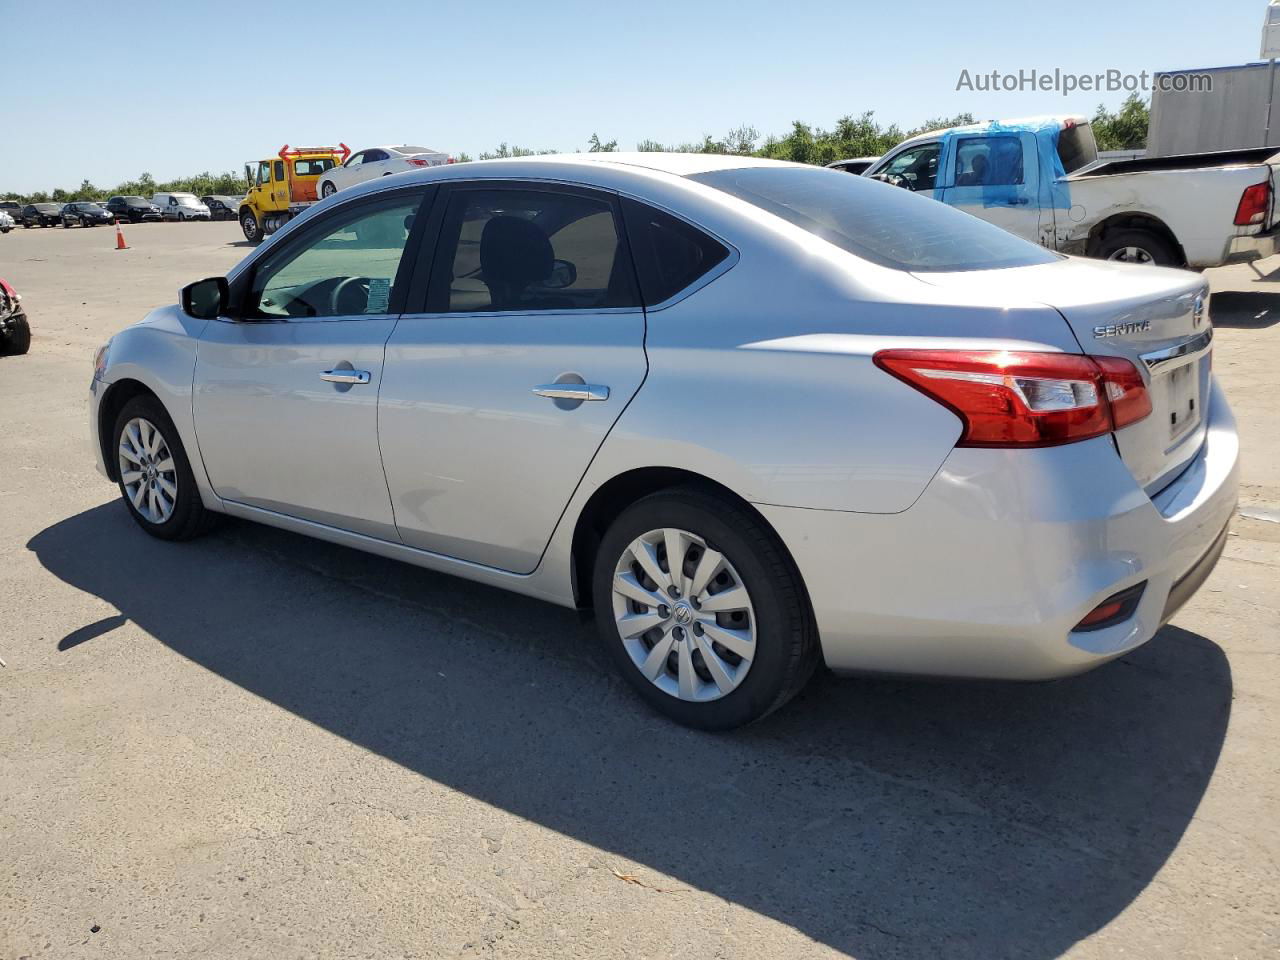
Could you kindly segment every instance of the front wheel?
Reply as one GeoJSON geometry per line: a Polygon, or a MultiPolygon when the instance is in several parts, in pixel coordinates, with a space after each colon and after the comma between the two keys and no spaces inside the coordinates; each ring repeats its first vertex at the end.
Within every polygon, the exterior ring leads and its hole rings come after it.
{"type": "Polygon", "coordinates": [[[0,354],[21,355],[28,353],[31,341],[31,330],[27,317],[23,316],[15,321],[11,321],[7,333],[0,333],[0,354]]]}
{"type": "Polygon", "coordinates": [[[246,210],[242,215],[240,221],[243,233],[247,240],[251,242],[258,242],[261,238],[261,229],[257,219],[252,211],[246,210]]]}
{"type": "Polygon", "coordinates": [[[800,575],[775,534],[747,508],[696,488],[682,488],[647,496],[624,511],[609,528],[599,546],[593,576],[593,598],[599,632],[622,675],[648,704],[678,723],[707,730],[729,729],[753,722],[783,705],[804,686],[819,661],[816,630],[800,575]]]}
{"type": "Polygon", "coordinates": [[[328,198],[338,191],[336,187],[331,181],[326,181],[322,184],[321,193],[322,198],[328,198]]]}
{"type": "Polygon", "coordinates": [[[166,540],[186,540],[205,532],[212,516],[204,508],[189,462],[175,426],[160,402],[152,396],[136,396],[126,403],[116,418],[113,434],[119,488],[126,507],[137,523],[150,535],[166,540]]]}

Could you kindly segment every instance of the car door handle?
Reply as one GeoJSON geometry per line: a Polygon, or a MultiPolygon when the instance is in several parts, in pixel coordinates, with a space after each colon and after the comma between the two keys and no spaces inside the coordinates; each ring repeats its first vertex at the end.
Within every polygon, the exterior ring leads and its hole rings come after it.
{"type": "Polygon", "coordinates": [[[550,399],[560,399],[576,401],[606,401],[609,397],[609,387],[604,385],[567,383],[554,383],[537,386],[531,391],[537,396],[550,399]]]}
{"type": "Polygon", "coordinates": [[[325,371],[320,374],[320,379],[329,382],[347,384],[369,384],[372,375],[367,371],[360,371],[348,369],[334,369],[325,371]]]}

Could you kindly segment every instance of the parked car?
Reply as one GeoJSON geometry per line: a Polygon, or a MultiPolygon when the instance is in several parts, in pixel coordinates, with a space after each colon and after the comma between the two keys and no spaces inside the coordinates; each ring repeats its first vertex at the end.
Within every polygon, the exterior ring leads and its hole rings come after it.
{"type": "Polygon", "coordinates": [[[15,222],[10,214],[5,209],[0,209],[0,234],[7,234],[15,226],[15,222]]]}
{"type": "Polygon", "coordinates": [[[1274,146],[1223,153],[1100,162],[1090,122],[1083,117],[1051,117],[982,123],[932,132],[910,139],[889,152],[864,174],[929,195],[1051,249],[1105,259],[1200,269],[1269,256],[1280,251],[1280,207],[1274,201],[1274,182],[1280,159],[1274,146]]]}
{"type": "Polygon", "coordinates": [[[239,207],[242,198],[227,196],[211,195],[202,197],[199,200],[209,209],[211,220],[237,220],[239,207]]]}
{"type": "Polygon", "coordinates": [[[81,227],[95,226],[101,224],[112,225],[115,221],[114,216],[96,202],[78,201],[66,204],[62,209],[61,218],[62,226],[66,228],[78,222],[81,227]]]}
{"type": "Polygon", "coordinates": [[[184,221],[189,220],[210,220],[211,216],[209,208],[192,194],[186,193],[155,193],[150,201],[161,209],[162,217],[166,220],[184,221]]]}
{"type": "Polygon", "coordinates": [[[41,203],[29,204],[22,209],[22,223],[25,229],[33,226],[56,227],[61,220],[61,204],[46,202],[41,203]]]}
{"type": "Polygon", "coordinates": [[[23,205],[15,201],[0,201],[0,211],[8,215],[12,221],[11,226],[15,225],[23,221],[23,205]]]}
{"type": "Polygon", "coordinates": [[[319,182],[319,196],[323,198],[354,184],[389,175],[421,168],[449,164],[449,155],[430,148],[406,145],[369,148],[352,154],[342,165],[334,167],[324,173],[319,182]]]}
{"type": "Polygon", "coordinates": [[[1236,505],[1238,439],[1230,408],[1211,371],[1205,280],[1190,272],[1066,258],[919,195],[834,171],[745,157],[667,154],[599,154],[440,167],[353,188],[286,225],[224,277],[199,281],[103,346],[95,363],[90,417],[99,463],[143,531],[165,540],[192,538],[218,512],[255,520],[562,604],[594,607],[601,640],[624,677],[654,708],[690,726],[728,728],[766,715],[802,687],[814,668],[1030,680],[1076,674],[1147,642],[1213,569],[1236,505]]]}
{"type": "Polygon", "coordinates": [[[30,347],[31,333],[28,319],[21,305],[21,298],[16,292],[4,279],[0,277],[0,354],[18,355],[27,353],[30,347]]]}
{"type": "Polygon", "coordinates": [[[845,172],[860,175],[876,163],[879,157],[860,157],[846,159],[833,162],[826,165],[828,168],[841,170],[845,172]]]}
{"type": "Polygon", "coordinates": [[[119,221],[125,221],[136,224],[145,221],[158,221],[162,219],[160,208],[154,204],[140,196],[112,196],[106,203],[106,209],[119,221]]]}

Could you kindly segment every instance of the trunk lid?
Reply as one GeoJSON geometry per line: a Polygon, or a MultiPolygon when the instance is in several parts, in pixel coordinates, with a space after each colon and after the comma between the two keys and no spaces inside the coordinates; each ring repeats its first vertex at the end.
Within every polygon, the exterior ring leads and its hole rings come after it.
{"type": "Polygon", "coordinates": [[[1210,375],[1212,327],[1208,317],[1208,286],[1201,275],[1187,271],[1073,258],[1054,263],[1007,269],[945,274],[919,273],[919,280],[959,293],[988,296],[998,290],[1010,307],[1030,302],[1052,306],[1066,321],[1084,353],[1096,356],[1117,356],[1130,360],[1144,376],[1153,407],[1152,415],[1113,434],[1119,454],[1143,489],[1152,496],[1180,474],[1204,442],[1210,375]]]}

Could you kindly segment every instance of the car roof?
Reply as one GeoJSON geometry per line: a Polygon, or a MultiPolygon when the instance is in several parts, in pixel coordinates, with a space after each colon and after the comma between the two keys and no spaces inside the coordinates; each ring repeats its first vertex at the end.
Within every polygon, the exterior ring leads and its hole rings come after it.
{"type": "Polygon", "coordinates": [[[907,139],[895,146],[894,150],[905,145],[937,138],[946,133],[981,133],[989,131],[992,127],[1013,128],[1024,127],[1030,129],[1054,125],[1063,128],[1069,125],[1077,126],[1089,123],[1089,118],[1078,115],[1039,115],[1026,117],[998,120],[987,120],[965,125],[932,130],[907,139]]]}

